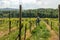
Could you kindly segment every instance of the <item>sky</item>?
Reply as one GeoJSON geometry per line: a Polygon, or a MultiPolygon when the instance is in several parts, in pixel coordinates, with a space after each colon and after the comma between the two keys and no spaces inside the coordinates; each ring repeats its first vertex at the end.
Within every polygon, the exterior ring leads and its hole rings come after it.
{"type": "Polygon", "coordinates": [[[43,8],[54,8],[54,9],[58,8],[58,4],[60,4],[60,0],[0,0],[0,8],[19,8],[20,3],[21,4],[24,10],[25,9],[30,9],[43,8]]]}

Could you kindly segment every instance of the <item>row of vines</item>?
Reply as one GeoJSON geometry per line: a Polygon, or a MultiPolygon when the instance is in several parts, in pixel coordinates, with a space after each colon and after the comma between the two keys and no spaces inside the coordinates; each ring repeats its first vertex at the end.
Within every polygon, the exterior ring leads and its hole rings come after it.
{"type": "MultiPolygon", "coordinates": [[[[52,36],[50,35],[50,31],[46,28],[46,24],[44,22],[45,21],[46,23],[48,23],[48,25],[50,25],[51,26],[51,22],[52,22],[52,29],[55,30],[58,33],[58,30],[60,30],[58,29],[58,20],[54,18],[52,20],[50,18],[41,18],[40,20],[42,20],[40,22],[39,25],[36,25],[36,18],[22,18],[22,31],[21,31],[21,35],[23,38],[21,38],[23,40],[25,36],[29,36],[28,34],[27,35],[25,35],[25,29],[27,33],[27,30],[29,30],[31,35],[30,37],[26,38],[26,40],[49,40],[49,37],[52,36]],[[46,21],[46,19],[48,20],[46,21]],[[43,20],[44,20],[44,21],[43,20]],[[35,27],[35,28],[34,28],[35,27]],[[34,28],[34,29],[33,28],[34,28]],[[32,30],[33,29],[33,30],[32,30]],[[24,36],[25,35],[25,36],[24,36]]],[[[19,34],[19,19],[18,18],[12,18],[10,20],[11,21],[11,31],[9,35],[9,19],[8,18],[2,18],[2,19],[0,19],[0,40],[15,40],[18,39],[18,34],[19,34]]]]}

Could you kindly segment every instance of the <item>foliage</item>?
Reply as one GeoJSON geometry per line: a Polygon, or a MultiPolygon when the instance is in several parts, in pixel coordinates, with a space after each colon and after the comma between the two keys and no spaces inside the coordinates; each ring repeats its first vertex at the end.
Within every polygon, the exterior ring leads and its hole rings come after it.
{"type": "MultiPolygon", "coordinates": [[[[27,17],[25,18],[30,17],[37,17],[38,16],[42,18],[57,18],[58,16],[58,9],[45,9],[41,8],[39,9],[35,9],[23,10],[22,13],[22,17],[27,17]]],[[[5,11],[1,10],[3,11],[0,10],[0,18],[8,18],[9,17],[9,13],[10,13],[10,17],[14,18],[18,18],[19,16],[19,10],[12,10],[8,11],[10,10],[5,11]]]]}

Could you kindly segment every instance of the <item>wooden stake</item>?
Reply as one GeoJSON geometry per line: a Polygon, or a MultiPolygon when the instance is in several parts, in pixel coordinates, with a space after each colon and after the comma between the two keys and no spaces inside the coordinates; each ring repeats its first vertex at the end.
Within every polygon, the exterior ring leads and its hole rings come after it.
{"type": "Polygon", "coordinates": [[[30,12],[30,33],[31,31],[31,24],[32,26],[31,21],[31,9],[30,12]]]}
{"type": "MultiPolygon", "coordinates": [[[[52,18],[51,21],[51,31],[53,29],[52,26],[52,18]]],[[[52,11],[51,13],[51,19],[52,17],[52,11]]]]}
{"type": "Polygon", "coordinates": [[[59,8],[59,12],[58,16],[59,22],[59,40],[60,40],[60,5],[58,6],[59,8]]]}
{"type": "Polygon", "coordinates": [[[52,26],[52,20],[51,23],[51,31],[53,29],[52,26]]]}
{"type": "Polygon", "coordinates": [[[25,31],[24,40],[26,40],[26,36],[27,24],[25,24],[25,31]]]}
{"type": "Polygon", "coordinates": [[[20,11],[19,16],[19,40],[21,40],[21,27],[22,27],[21,23],[22,15],[22,6],[20,4],[20,8],[19,13],[20,11]]]}
{"type": "Polygon", "coordinates": [[[10,11],[9,14],[9,35],[11,31],[11,26],[10,15],[10,11]]]}

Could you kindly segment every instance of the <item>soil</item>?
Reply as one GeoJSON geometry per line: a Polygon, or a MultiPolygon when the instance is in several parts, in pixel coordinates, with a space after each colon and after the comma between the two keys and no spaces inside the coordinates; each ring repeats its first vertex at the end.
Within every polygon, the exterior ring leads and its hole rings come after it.
{"type": "Polygon", "coordinates": [[[54,30],[51,29],[51,26],[50,26],[45,22],[47,28],[50,32],[51,36],[49,39],[50,40],[59,40],[59,37],[54,30]]]}

